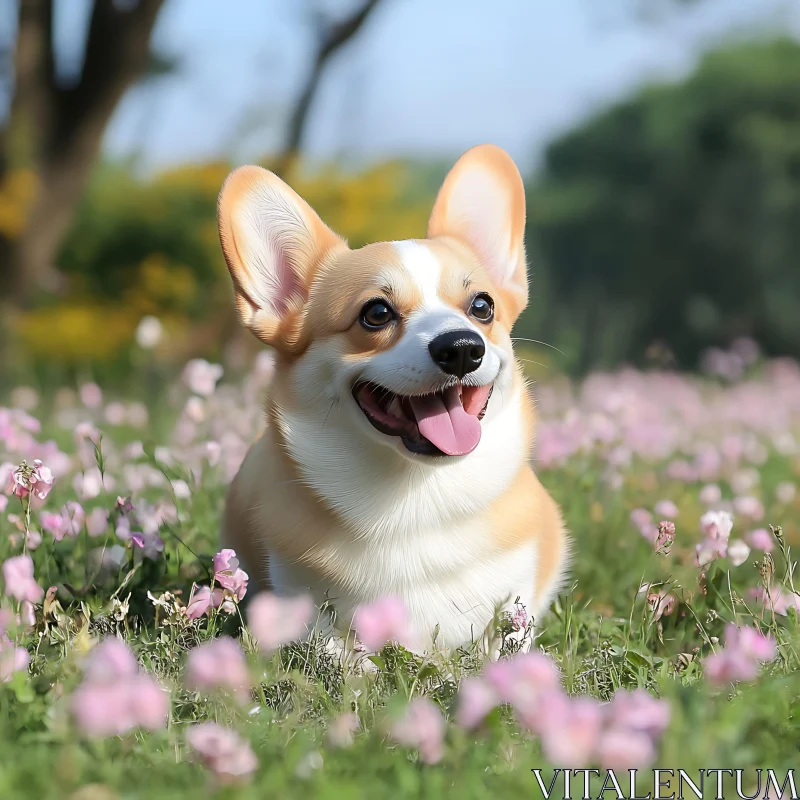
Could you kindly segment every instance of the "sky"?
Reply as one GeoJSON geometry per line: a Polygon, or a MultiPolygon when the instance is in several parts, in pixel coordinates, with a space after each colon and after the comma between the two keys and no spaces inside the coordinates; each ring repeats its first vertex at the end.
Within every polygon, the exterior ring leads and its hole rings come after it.
{"type": "MultiPolygon", "coordinates": [[[[728,38],[768,31],[800,32],[800,5],[790,0],[703,0],[649,22],[631,12],[634,4],[653,4],[660,0],[383,0],[356,38],[329,66],[311,115],[304,149],[314,159],[338,158],[355,164],[396,155],[429,158],[452,157],[478,142],[490,141],[506,148],[524,169],[535,165],[547,142],[597,109],[650,81],[675,79],[690,70],[702,51],[728,38]]],[[[179,66],[175,73],[130,90],[113,117],[104,144],[109,155],[135,157],[147,171],[182,162],[221,157],[240,163],[261,156],[280,145],[291,104],[309,68],[314,40],[306,0],[167,0],[153,37],[156,50],[177,59],[179,66]]],[[[56,25],[65,66],[70,64],[91,0],[73,0],[56,25]]],[[[322,7],[341,10],[344,1],[331,0],[322,7]]]]}

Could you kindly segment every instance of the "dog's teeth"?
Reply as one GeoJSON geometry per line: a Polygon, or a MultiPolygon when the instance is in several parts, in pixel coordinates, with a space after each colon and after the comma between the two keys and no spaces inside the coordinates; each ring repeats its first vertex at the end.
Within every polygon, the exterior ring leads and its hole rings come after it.
{"type": "Polygon", "coordinates": [[[391,415],[399,419],[405,419],[405,415],[403,414],[401,402],[396,395],[392,400],[387,409],[387,412],[391,415]]]}

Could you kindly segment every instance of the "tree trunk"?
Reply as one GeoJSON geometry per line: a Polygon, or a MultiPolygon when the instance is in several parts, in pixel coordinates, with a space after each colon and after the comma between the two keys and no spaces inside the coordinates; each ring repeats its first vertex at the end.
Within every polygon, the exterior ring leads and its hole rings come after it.
{"type": "Polygon", "coordinates": [[[58,86],[52,44],[52,0],[21,0],[15,64],[15,83],[4,158],[7,171],[12,167],[7,150],[21,141],[24,146],[19,160],[36,174],[39,185],[20,236],[13,240],[0,238],[0,279],[7,290],[5,299],[25,306],[39,288],[56,288],[55,259],[63,237],[70,226],[93,165],[99,153],[106,127],[125,90],[145,74],[150,58],[149,40],[163,0],[142,0],[127,10],[113,0],[95,0],[86,43],[84,64],[79,83],[71,88],[58,86]]]}

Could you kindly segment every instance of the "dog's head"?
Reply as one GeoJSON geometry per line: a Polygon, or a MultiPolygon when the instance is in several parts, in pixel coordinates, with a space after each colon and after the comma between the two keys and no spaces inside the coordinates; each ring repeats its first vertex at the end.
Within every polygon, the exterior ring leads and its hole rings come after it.
{"type": "Polygon", "coordinates": [[[312,208],[277,176],[259,167],[243,167],[230,174],[219,197],[219,222],[222,247],[234,283],[237,307],[243,323],[261,340],[279,352],[286,385],[282,401],[299,421],[358,437],[362,448],[371,442],[409,458],[441,463],[476,450],[483,430],[510,391],[515,368],[509,330],[527,302],[526,262],[524,248],[525,201],[522,180],[511,158],[496,146],[482,145],[464,153],[448,175],[438,195],[424,240],[376,243],[353,251],[321,221],[312,208]]]}

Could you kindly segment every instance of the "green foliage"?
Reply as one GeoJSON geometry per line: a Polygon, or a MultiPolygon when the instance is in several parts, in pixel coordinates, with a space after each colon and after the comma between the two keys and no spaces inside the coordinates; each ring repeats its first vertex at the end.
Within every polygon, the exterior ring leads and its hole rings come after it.
{"type": "Polygon", "coordinates": [[[740,44],[707,55],[694,73],[682,83],[648,88],[630,100],[603,112],[549,146],[541,181],[530,190],[530,240],[543,259],[547,273],[546,296],[537,325],[541,337],[566,345],[579,368],[627,359],[641,361],[648,346],[659,340],[667,344],[685,366],[694,366],[700,349],[742,335],[752,336],[774,353],[800,353],[800,241],[796,233],[800,219],[800,45],[789,39],[771,42],[740,44]]]}
{"type": "MultiPolygon", "coordinates": [[[[519,337],[542,340],[557,347],[545,365],[576,372],[629,360],[639,363],[666,346],[683,366],[694,367],[702,350],[743,335],[756,339],[770,354],[800,354],[800,240],[796,233],[800,219],[800,44],[785,39],[728,46],[706,56],[695,72],[682,82],[647,88],[628,101],[607,109],[549,146],[541,174],[529,178],[528,252],[531,265],[531,302],[514,332],[519,337]]],[[[143,315],[154,314],[166,323],[173,341],[201,341],[206,352],[220,344],[222,334],[202,338],[202,329],[218,324],[231,311],[231,288],[219,247],[215,218],[215,200],[230,164],[190,165],[145,179],[126,166],[107,164],[97,169],[58,261],[69,282],[66,291],[18,320],[21,359],[76,364],[129,360],[135,327],[143,315]]],[[[357,247],[372,241],[423,236],[435,194],[447,167],[441,163],[388,162],[354,173],[329,165],[311,172],[296,164],[285,177],[334,229],[357,247]]],[[[25,194],[22,177],[0,210],[0,225],[17,225],[25,194]]]]}

